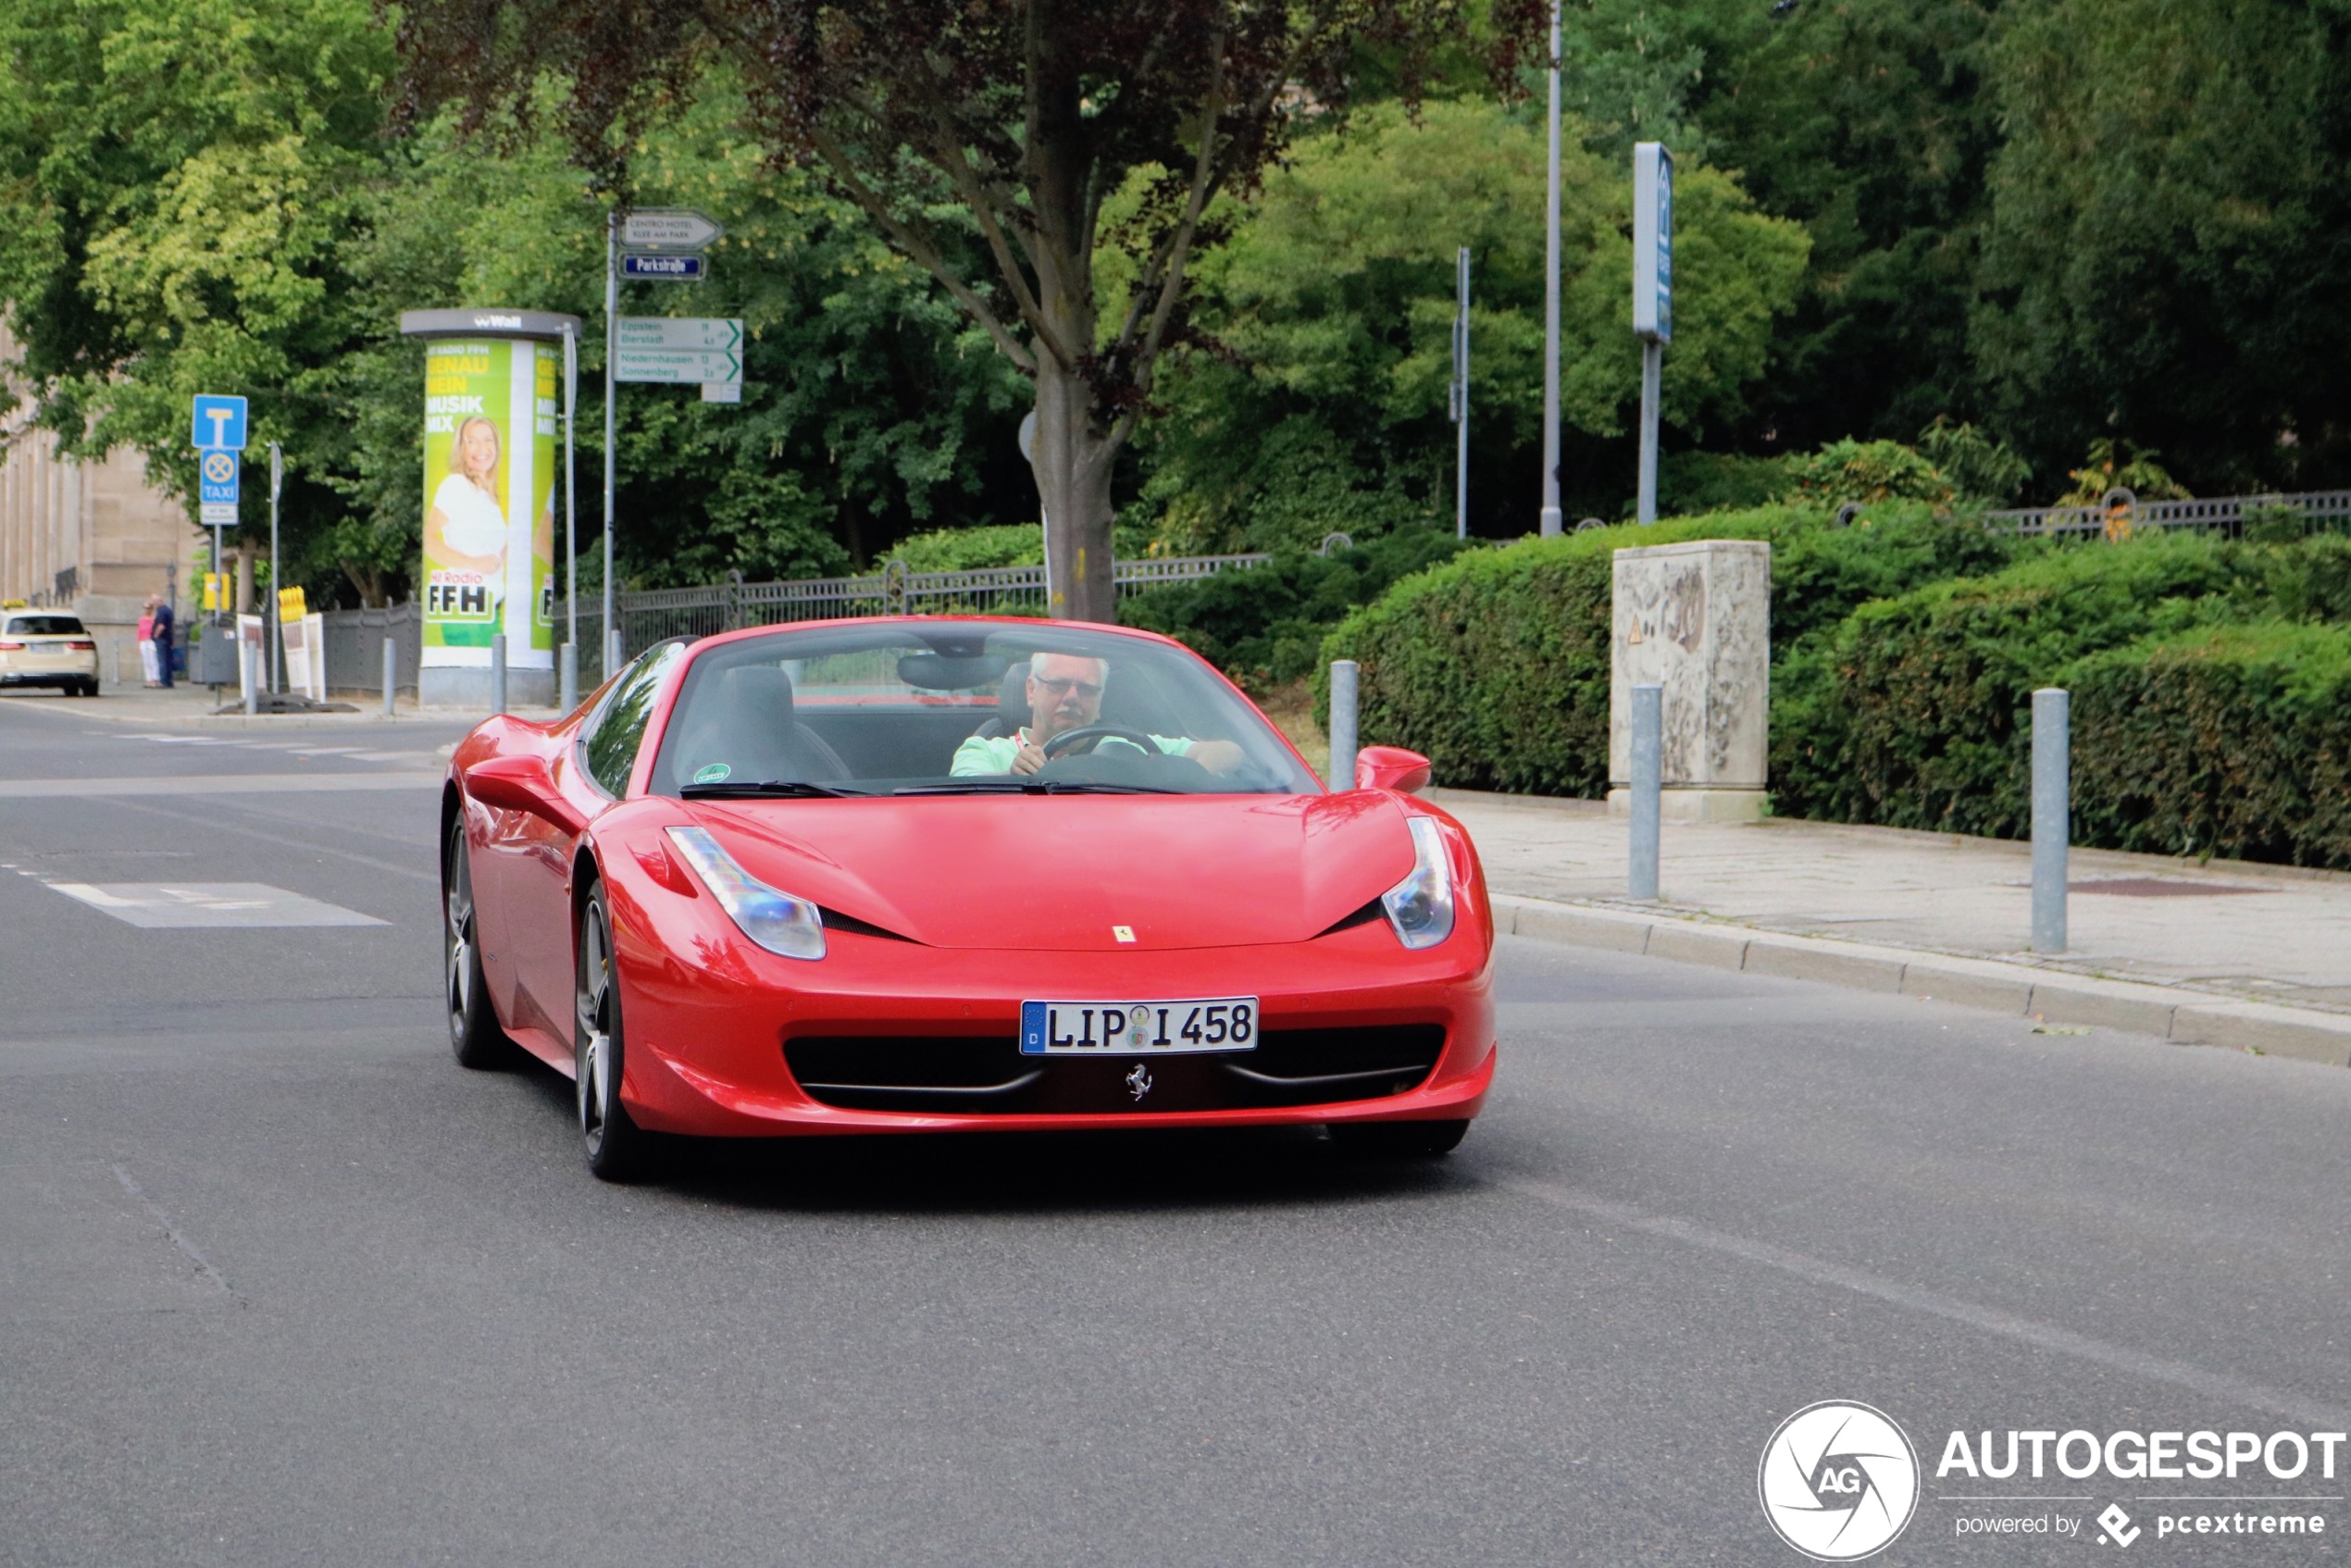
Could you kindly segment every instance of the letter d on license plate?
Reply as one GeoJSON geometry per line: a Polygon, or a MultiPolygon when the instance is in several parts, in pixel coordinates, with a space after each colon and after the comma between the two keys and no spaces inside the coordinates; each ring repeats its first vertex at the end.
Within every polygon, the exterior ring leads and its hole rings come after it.
{"type": "Polygon", "coordinates": [[[1141,1055],[1253,1051],[1258,1038],[1258,1000],[1252,997],[1121,1002],[1027,1001],[1022,1004],[1020,1051],[1028,1055],[1141,1055]]]}

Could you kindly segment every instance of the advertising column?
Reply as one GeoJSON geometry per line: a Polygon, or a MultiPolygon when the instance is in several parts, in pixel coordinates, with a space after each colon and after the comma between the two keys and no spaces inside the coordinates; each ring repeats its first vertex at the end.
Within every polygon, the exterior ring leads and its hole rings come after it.
{"type": "Polygon", "coordinates": [[[519,706],[552,705],[555,699],[553,571],[563,333],[577,318],[551,313],[483,309],[403,313],[402,332],[426,339],[422,557],[418,580],[424,609],[419,701],[426,706],[485,707],[491,699],[491,637],[504,634],[511,700],[519,706]]]}

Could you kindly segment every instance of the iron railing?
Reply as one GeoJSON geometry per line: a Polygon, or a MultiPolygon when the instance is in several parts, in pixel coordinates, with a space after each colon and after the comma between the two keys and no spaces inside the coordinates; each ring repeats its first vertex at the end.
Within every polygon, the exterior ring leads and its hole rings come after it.
{"type": "Polygon", "coordinates": [[[2109,491],[2100,504],[1994,511],[1986,515],[1988,523],[2028,537],[2123,537],[2142,529],[2197,529],[2241,535],[2251,513],[2286,508],[2300,512],[2305,532],[2331,531],[2351,519],[2351,491],[2152,501],[2139,501],[2127,488],[2109,491]]]}
{"type": "MultiPolygon", "coordinates": [[[[1045,571],[1041,565],[918,573],[894,558],[878,573],[865,576],[752,583],[734,574],[722,583],[680,588],[624,591],[616,596],[625,653],[676,636],[702,637],[751,626],[893,614],[1042,614],[1047,603],[1045,571]]],[[[1262,554],[1124,559],[1113,566],[1115,591],[1122,599],[1154,588],[1254,566],[1270,558],[1262,554]]],[[[602,601],[583,596],[578,607],[579,679],[583,692],[603,680],[602,601]]],[[[568,625],[569,604],[559,598],[553,606],[559,641],[568,625]]]]}

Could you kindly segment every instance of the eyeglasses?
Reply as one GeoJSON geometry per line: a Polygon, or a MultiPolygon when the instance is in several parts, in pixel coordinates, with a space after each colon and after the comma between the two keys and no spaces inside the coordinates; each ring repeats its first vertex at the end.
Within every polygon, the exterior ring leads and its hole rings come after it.
{"type": "Polygon", "coordinates": [[[1030,679],[1039,687],[1047,692],[1058,697],[1074,691],[1082,697],[1089,700],[1100,696],[1104,689],[1101,683],[1079,680],[1074,678],[1042,678],[1031,676],[1030,679]]]}

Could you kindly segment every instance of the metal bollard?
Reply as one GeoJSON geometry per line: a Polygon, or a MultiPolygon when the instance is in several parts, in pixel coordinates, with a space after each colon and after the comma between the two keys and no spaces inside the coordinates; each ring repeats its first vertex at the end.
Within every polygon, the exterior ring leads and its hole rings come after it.
{"type": "Polygon", "coordinates": [[[607,632],[605,640],[605,656],[603,675],[606,679],[611,678],[621,667],[624,661],[624,640],[622,630],[616,626],[607,632]]]}
{"type": "Polygon", "coordinates": [[[2064,952],[2068,940],[2068,859],[2070,830],[2070,694],[2065,689],[2035,689],[2032,698],[2031,824],[2032,865],[2031,945],[2034,952],[2064,952]]]}
{"type": "Polygon", "coordinates": [[[577,644],[571,641],[565,641],[559,651],[559,685],[558,708],[566,715],[577,707],[578,700],[578,667],[577,644]]]}
{"type": "Polygon", "coordinates": [[[384,718],[394,716],[396,699],[397,678],[397,653],[396,640],[387,637],[382,641],[382,711],[384,718]]]}
{"type": "Polygon", "coordinates": [[[495,633],[491,640],[491,705],[492,714],[503,715],[508,712],[508,698],[506,637],[504,633],[495,633]]]}
{"type": "Polygon", "coordinates": [[[1330,754],[1327,783],[1335,790],[1353,790],[1356,758],[1359,748],[1358,710],[1358,663],[1340,659],[1330,666],[1330,754]]]}
{"type": "Polygon", "coordinates": [[[1636,900],[1654,901],[1659,897],[1660,830],[1661,808],[1661,772],[1662,687],[1654,683],[1633,686],[1631,721],[1630,838],[1628,896],[1636,900]]]}
{"type": "Polygon", "coordinates": [[[259,648],[244,641],[240,634],[238,643],[241,658],[241,681],[243,689],[244,713],[249,716],[258,715],[259,709],[259,648]]]}

